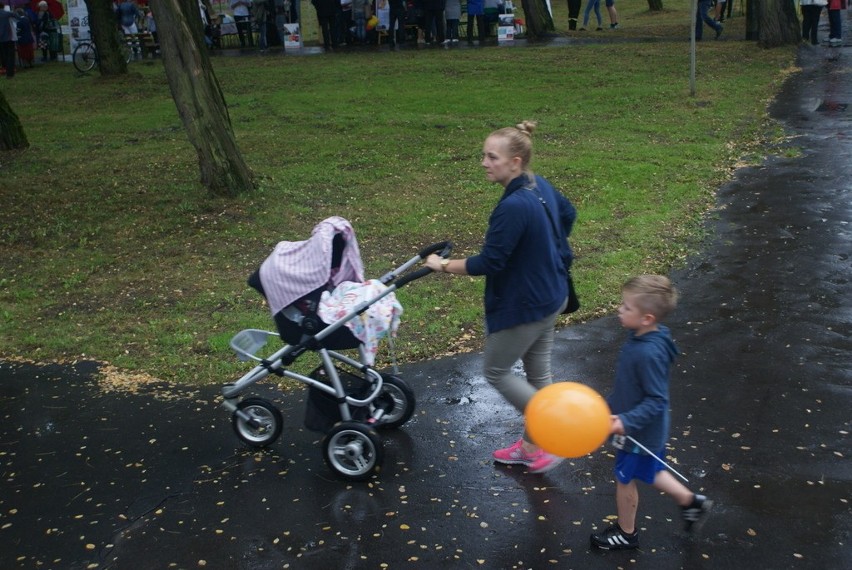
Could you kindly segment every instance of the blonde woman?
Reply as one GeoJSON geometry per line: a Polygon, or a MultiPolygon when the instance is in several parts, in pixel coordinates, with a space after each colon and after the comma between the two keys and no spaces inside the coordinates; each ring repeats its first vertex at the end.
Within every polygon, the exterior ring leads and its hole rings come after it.
{"type": "MultiPolygon", "coordinates": [[[[573,256],[567,240],[577,214],[573,205],[544,178],[533,174],[530,168],[534,122],[525,121],[517,126],[500,129],[488,135],[483,146],[482,166],[489,181],[499,184],[503,191],[490,217],[484,244],[479,254],[463,259],[444,259],[434,254],[427,258],[426,265],[434,270],[459,275],[482,275],[486,278],[484,299],[486,326],[484,375],[492,386],[521,413],[536,391],[552,383],[551,358],[556,317],[566,308],[568,298],[567,273],[573,256]],[[525,377],[515,375],[513,367],[518,360],[523,361],[525,377]]],[[[536,446],[525,432],[514,444],[493,452],[495,463],[526,465],[532,473],[543,473],[558,465],[561,460],[536,446]]]]}

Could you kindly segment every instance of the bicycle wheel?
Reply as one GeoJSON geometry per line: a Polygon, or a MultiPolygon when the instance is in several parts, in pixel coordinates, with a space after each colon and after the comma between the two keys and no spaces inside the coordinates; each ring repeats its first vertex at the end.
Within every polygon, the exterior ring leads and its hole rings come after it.
{"type": "Polygon", "coordinates": [[[126,62],[126,63],[130,63],[132,61],[134,53],[130,46],[126,40],[122,40],[119,45],[119,49],[122,56],[126,62]]]}
{"type": "Polygon", "coordinates": [[[81,42],[74,50],[72,56],[73,65],[79,72],[84,73],[93,69],[97,63],[97,54],[94,44],[87,42],[81,42]]]}

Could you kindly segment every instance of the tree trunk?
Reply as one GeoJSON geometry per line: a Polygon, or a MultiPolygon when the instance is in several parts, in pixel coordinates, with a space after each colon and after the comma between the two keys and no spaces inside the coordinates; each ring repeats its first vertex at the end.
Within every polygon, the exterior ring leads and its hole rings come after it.
{"type": "Polygon", "coordinates": [[[527,28],[527,36],[533,40],[542,38],[546,33],[555,29],[551,15],[544,0],[522,0],[522,6],[525,18],[525,24],[527,28]]]}
{"type": "Polygon", "coordinates": [[[126,47],[114,13],[111,0],[86,0],[91,35],[96,47],[98,55],[98,66],[101,76],[114,76],[127,74],[128,70],[126,58],[126,47]]]}
{"type": "Polygon", "coordinates": [[[199,162],[202,183],[213,195],[231,197],[254,189],[254,175],[244,160],[237,146],[224,97],[219,83],[213,71],[205,44],[197,0],[151,0],[151,7],[158,25],[158,37],[164,66],[171,93],[191,144],[195,147],[199,162]]]}
{"type": "Polygon", "coordinates": [[[746,41],[757,41],[759,38],[759,19],[758,15],[759,11],[759,0],[746,0],[746,41]]]}
{"type": "MultiPolygon", "coordinates": [[[[663,11],[663,4],[662,0],[648,0],[649,11],[663,11]]],[[[728,0],[733,1],[735,0],[728,0]]]]}
{"type": "Polygon", "coordinates": [[[758,45],[764,48],[770,48],[793,44],[798,44],[802,41],[801,28],[796,11],[794,0],[760,0],[758,6],[759,22],[758,45]]]}
{"type": "Polygon", "coordinates": [[[2,91],[0,91],[0,151],[4,150],[23,149],[28,147],[29,143],[19,119],[8,103],[2,91]]]}

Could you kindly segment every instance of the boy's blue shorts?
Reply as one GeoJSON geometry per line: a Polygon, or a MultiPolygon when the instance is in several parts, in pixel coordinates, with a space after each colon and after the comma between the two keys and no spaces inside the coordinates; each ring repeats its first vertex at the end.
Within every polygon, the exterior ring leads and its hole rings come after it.
{"type": "Polygon", "coordinates": [[[618,450],[616,453],[616,462],[614,470],[615,475],[618,481],[623,484],[627,484],[636,479],[649,484],[653,484],[656,474],[665,468],[662,464],[650,455],[639,454],[618,450]]]}

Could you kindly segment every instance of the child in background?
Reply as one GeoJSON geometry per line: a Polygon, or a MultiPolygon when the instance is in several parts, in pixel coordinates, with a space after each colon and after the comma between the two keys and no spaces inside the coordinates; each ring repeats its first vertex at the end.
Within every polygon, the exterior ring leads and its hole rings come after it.
{"type": "Polygon", "coordinates": [[[446,30],[446,39],[444,43],[459,43],[459,29],[461,13],[461,7],[460,0],[446,0],[445,8],[446,30]]]}
{"type": "Polygon", "coordinates": [[[636,479],[640,480],[671,496],[681,507],[681,514],[688,530],[710,510],[712,502],[704,496],[693,493],[676,479],[659,461],[624,438],[628,435],[659,456],[663,456],[669,428],[669,377],[670,367],[678,353],[668,328],[659,323],[676,307],[677,293],[667,277],[653,275],[632,278],[622,287],[622,302],[618,311],[619,321],[630,333],[618,357],[614,388],[607,400],[613,413],[611,430],[617,448],[615,474],[617,480],[616,497],[618,521],[600,534],[591,534],[591,546],[606,550],[636,549],[639,545],[639,533],[635,525],[639,499],[636,479]]]}

